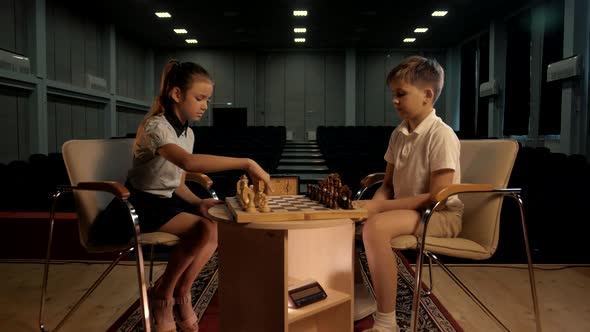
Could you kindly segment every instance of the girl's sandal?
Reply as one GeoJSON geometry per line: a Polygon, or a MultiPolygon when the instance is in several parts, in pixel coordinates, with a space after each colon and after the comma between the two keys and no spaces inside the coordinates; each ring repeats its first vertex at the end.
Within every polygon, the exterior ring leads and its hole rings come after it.
{"type": "Polygon", "coordinates": [[[153,327],[155,332],[176,332],[176,324],[174,320],[163,320],[161,321],[157,320],[154,314],[154,308],[164,309],[174,306],[174,302],[173,298],[165,299],[154,298],[153,292],[149,292],[148,295],[149,295],[150,311],[152,314],[152,321],[154,322],[153,327]]]}
{"type": "MultiPolygon", "coordinates": [[[[176,319],[177,317],[177,323],[180,328],[182,332],[198,332],[199,330],[198,322],[198,318],[194,312],[187,318],[181,321],[180,320],[181,318],[180,313],[176,306],[174,308],[176,319]]],[[[175,297],[174,299],[176,304],[191,304],[191,294],[183,296],[175,297]]]]}

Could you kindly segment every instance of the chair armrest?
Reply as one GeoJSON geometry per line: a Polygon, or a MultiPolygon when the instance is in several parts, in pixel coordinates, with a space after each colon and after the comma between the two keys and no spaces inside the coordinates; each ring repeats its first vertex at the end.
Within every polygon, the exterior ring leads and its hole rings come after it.
{"type": "Polygon", "coordinates": [[[186,176],[184,180],[198,183],[203,187],[207,189],[211,189],[211,187],[213,184],[213,182],[210,177],[205,174],[201,173],[188,173],[187,171],[186,176]]]}
{"type": "Polygon", "coordinates": [[[108,192],[112,194],[121,199],[126,200],[130,195],[129,190],[123,185],[117,182],[113,181],[101,181],[97,182],[81,182],[71,189],[82,190],[87,190],[108,192]]]}
{"type": "Polygon", "coordinates": [[[360,183],[362,188],[367,188],[380,181],[384,181],[385,173],[372,173],[363,178],[360,183]]]}
{"type": "Polygon", "coordinates": [[[438,202],[442,201],[446,199],[450,196],[460,193],[475,192],[490,192],[495,190],[494,186],[487,184],[454,184],[444,188],[434,195],[431,198],[433,202],[438,202]]]}

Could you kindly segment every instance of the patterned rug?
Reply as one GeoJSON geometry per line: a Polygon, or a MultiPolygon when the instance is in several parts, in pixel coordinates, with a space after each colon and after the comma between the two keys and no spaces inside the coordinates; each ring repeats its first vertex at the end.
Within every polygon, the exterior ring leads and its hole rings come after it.
{"type": "MultiPolygon", "coordinates": [[[[218,284],[217,255],[215,254],[207,264],[192,286],[193,306],[198,317],[201,317],[200,332],[218,332],[219,305],[216,292],[218,284]]],[[[449,313],[433,295],[426,297],[422,297],[421,302],[419,323],[421,331],[436,332],[440,331],[449,332],[464,332],[449,313]]],[[[403,331],[409,327],[414,277],[413,271],[404,256],[397,252],[396,256],[398,264],[398,292],[396,309],[398,324],[403,331]]],[[[140,332],[144,331],[141,319],[141,314],[139,310],[139,301],[136,301],[106,332],[140,332]]],[[[359,247],[359,255],[362,268],[363,279],[370,281],[370,275],[364,251],[359,247]]],[[[354,331],[357,332],[372,326],[373,318],[370,316],[355,323],[354,331]]]]}

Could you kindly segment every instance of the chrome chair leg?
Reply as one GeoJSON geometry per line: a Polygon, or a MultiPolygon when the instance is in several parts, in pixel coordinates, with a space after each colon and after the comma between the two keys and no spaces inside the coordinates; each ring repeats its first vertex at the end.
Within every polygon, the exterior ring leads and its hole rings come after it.
{"type": "Polygon", "coordinates": [[[146,280],[145,281],[144,263],[143,254],[140,239],[140,228],[137,214],[134,207],[127,201],[125,201],[134,227],[134,237],[136,252],[136,263],[140,295],[140,302],[142,313],[142,318],[144,325],[144,332],[151,332],[151,327],[149,307],[148,302],[146,280]]]}
{"type": "Polygon", "coordinates": [[[150,267],[149,278],[149,282],[150,288],[154,286],[153,278],[154,260],[154,247],[156,247],[152,244],[150,247],[150,267]]]}
{"type": "Polygon", "coordinates": [[[58,190],[53,194],[52,198],[52,202],[50,214],[50,226],[49,231],[48,240],[44,270],[42,284],[41,301],[40,305],[39,318],[39,327],[42,332],[46,332],[47,330],[44,323],[44,310],[46,293],[51,251],[53,233],[54,227],[55,213],[55,209],[57,200],[64,191],[58,190]]]}
{"type": "Polygon", "coordinates": [[[430,296],[432,293],[434,289],[432,264],[432,260],[431,253],[427,252],[425,252],[425,253],[428,258],[428,262],[429,282],[429,286],[427,290],[425,292],[424,296],[430,296]]]}
{"type": "Polygon", "coordinates": [[[415,279],[413,297],[412,307],[412,311],[410,323],[410,330],[414,332],[418,332],[419,318],[420,292],[421,288],[422,276],[423,260],[425,248],[425,243],[428,223],[431,216],[438,204],[431,209],[427,209],[423,216],[424,229],[422,236],[421,241],[418,241],[418,245],[417,260],[415,270],[415,279]]]}
{"type": "Polygon", "coordinates": [[[532,256],[531,256],[529,243],[524,212],[524,205],[521,196],[515,193],[511,197],[515,198],[518,203],[520,211],[522,228],[523,235],[527,258],[529,277],[534,310],[535,316],[536,328],[537,332],[542,332],[540,313],[536,288],[536,283],[534,275],[534,270],[532,262],[532,256]]]}
{"type": "Polygon", "coordinates": [[[58,324],[54,329],[54,332],[59,330],[65,322],[78,308],[93,292],[97,287],[106,277],[122,258],[127,256],[133,249],[133,246],[120,252],[119,255],[100,276],[94,283],[70,310],[58,324]]]}
{"type": "Polygon", "coordinates": [[[486,305],[481,302],[465,284],[449,269],[446,265],[439,261],[435,255],[433,258],[437,264],[446,273],[482,310],[491,318],[495,320],[497,324],[501,326],[505,331],[510,331],[487,307],[486,305]]]}

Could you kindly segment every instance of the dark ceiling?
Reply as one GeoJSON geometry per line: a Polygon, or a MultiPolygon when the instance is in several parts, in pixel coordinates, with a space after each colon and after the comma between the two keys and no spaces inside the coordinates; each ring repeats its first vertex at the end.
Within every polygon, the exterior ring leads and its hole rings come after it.
{"type": "Polygon", "coordinates": [[[153,48],[232,48],[236,49],[285,48],[343,48],[348,47],[371,48],[418,48],[425,49],[450,47],[487,28],[492,19],[501,18],[523,7],[530,1],[524,0],[465,0],[379,1],[369,0],[357,1],[301,0],[261,0],[257,1],[215,0],[204,1],[190,0],[106,0],[102,1],[66,1],[70,7],[78,8],[83,5],[86,13],[91,13],[101,20],[114,23],[118,31],[129,37],[153,48]],[[294,27],[307,27],[306,44],[294,44],[294,27]],[[308,17],[293,17],[293,9],[308,9],[308,17]],[[432,17],[431,12],[438,9],[449,10],[448,14],[441,18],[432,17]],[[160,19],[155,16],[155,11],[169,11],[173,18],[160,19]],[[187,36],[199,39],[198,45],[187,45],[184,40],[187,36]],[[412,31],[419,26],[428,27],[429,31],[424,34],[416,34],[412,31]],[[176,35],[172,28],[186,28],[189,35],[176,35]],[[403,38],[414,36],[418,39],[412,44],[402,43],[403,38]]]}

